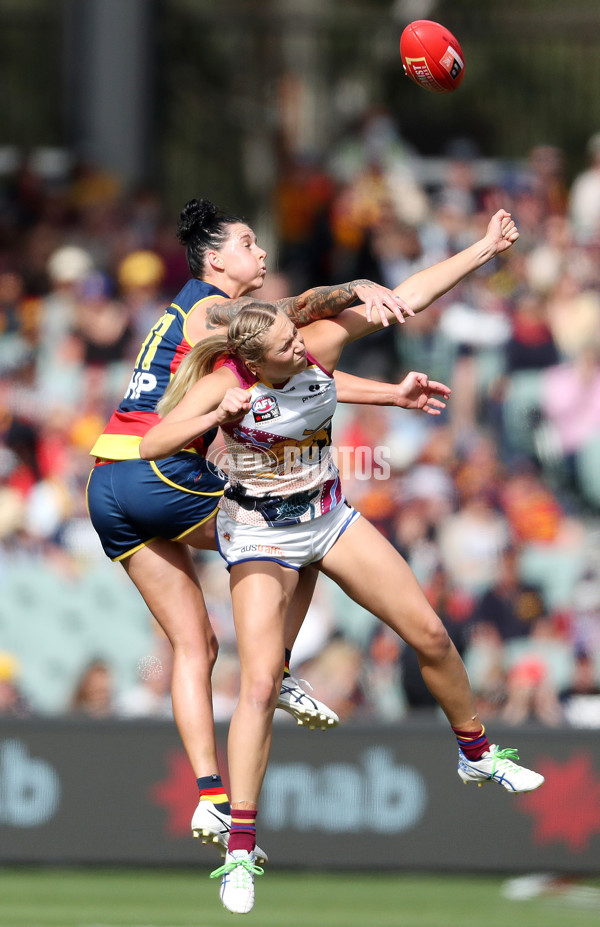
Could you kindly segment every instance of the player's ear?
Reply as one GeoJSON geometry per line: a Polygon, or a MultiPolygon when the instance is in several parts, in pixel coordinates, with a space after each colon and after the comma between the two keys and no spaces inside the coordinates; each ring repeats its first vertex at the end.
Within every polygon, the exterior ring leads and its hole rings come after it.
{"type": "Polygon", "coordinates": [[[223,270],[224,266],[223,258],[221,256],[217,251],[211,250],[207,252],[207,260],[211,268],[217,270],[223,270]]]}

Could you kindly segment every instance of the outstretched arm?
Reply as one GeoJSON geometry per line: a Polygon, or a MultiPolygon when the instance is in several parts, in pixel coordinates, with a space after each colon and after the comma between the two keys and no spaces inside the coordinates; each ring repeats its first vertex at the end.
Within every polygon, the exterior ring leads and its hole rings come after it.
{"type": "Polygon", "coordinates": [[[446,403],[434,397],[441,396],[444,401],[450,398],[451,388],[439,382],[429,380],[426,374],[412,371],[398,384],[381,382],[357,377],[342,371],[335,371],[336,390],[339,401],[349,403],[388,406],[395,406],[408,409],[417,409],[427,413],[437,415],[445,408],[446,403]]]}
{"type": "Polygon", "coordinates": [[[297,326],[302,326],[316,320],[334,317],[357,301],[363,304],[367,318],[371,319],[375,310],[383,327],[390,325],[389,318],[404,322],[405,315],[414,315],[413,311],[399,294],[368,280],[358,280],[338,286],[313,288],[296,297],[279,300],[275,304],[286,313],[297,326]]]}
{"type": "MultiPolygon", "coordinates": [[[[356,302],[361,303],[369,321],[374,313],[384,328],[390,324],[389,318],[403,323],[405,317],[415,314],[401,296],[393,291],[368,280],[357,280],[339,285],[311,288],[300,295],[276,300],[273,304],[286,313],[295,324],[300,327],[320,319],[332,318],[356,302]]],[[[194,344],[216,330],[227,328],[235,316],[246,307],[261,300],[255,297],[244,296],[234,299],[218,297],[203,300],[187,319],[187,335],[194,344]]]]}
{"type": "Polygon", "coordinates": [[[519,239],[519,232],[509,213],[501,208],[490,220],[484,238],[464,250],[441,262],[415,274],[395,288],[394,292],[409,301],[414,312],[420,312],[452,288],[468,275],[479,268],[498,255],[508,250],[519,239]]]}
{"type": "MultiPolygon", "coordinates": [[[[415,312],[420,312],[474,271],[499,254],[509,249],[519,237],[518,231],[509,213],[501,209],[491,219],[483,239],[455,255],[412,276],[395,288],[394,292],[402,296],[415,312]]],[[[382,323],[376,320],[368,321],[363,305],[347,309],[333,320],[316,322],[302,332],[309,351],[329,370],[335,369],[343,346],[348,343],[382,328],[382,323]]],[[[393,317],[389,315],[389,321],[393,321],[393,317]]]]}

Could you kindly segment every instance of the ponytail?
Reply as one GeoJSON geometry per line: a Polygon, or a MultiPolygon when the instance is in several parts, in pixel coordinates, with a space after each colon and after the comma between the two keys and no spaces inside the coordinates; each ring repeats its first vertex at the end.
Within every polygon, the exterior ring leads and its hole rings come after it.
{"type": "Polygon", "coordinates": [[[193,385],[202,377],[212,372],[216,360],[221,356],[227,353],[227,333],[218,333],[198,342],[184,358],[156,407],[158,413],[162,418],[178,404],[193,385]]]}

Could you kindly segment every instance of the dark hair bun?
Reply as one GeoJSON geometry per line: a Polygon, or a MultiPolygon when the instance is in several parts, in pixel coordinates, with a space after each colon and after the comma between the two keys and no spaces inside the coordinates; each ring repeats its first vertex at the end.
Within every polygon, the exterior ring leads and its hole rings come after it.
{"type": "Polygon", "coordinates": [[[177,237],[182,244],[186,244],[192,236],[204,230],[212,225],[218,213],[217,207],[210,201],[203,199],[191,199],[184,207],[180,215],[180,221],[177,230],[177,237]]]}

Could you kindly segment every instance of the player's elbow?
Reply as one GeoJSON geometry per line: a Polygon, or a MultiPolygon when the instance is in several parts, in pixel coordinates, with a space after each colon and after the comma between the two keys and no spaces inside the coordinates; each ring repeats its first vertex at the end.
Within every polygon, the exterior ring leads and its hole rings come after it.
{"type": "Polygon", "coordinates": [[[141,442],[139,446],[139,454],[141,459],[148,460],[156,459],[158,455],[155,452],[156,449],[153,449],[152,445],[153,443],[151,437],[149,440],[148,435],[143,437],[141,442]]]}

